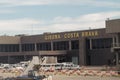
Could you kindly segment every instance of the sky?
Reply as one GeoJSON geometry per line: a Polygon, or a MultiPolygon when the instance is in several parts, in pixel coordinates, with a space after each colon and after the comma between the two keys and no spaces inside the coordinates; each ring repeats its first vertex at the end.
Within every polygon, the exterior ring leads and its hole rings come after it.
{"type": "Polygon", "coordinates": [[[13,35],[26,34],[30,35],[41,34],[48,32],[53,32],[51,33],[68,31],[83,30],[87,30],[90,28],[92,29],[105,28],[105,20],[110,19],[120,19],[120,0],[0,0],[0,35],[13,35]]]}

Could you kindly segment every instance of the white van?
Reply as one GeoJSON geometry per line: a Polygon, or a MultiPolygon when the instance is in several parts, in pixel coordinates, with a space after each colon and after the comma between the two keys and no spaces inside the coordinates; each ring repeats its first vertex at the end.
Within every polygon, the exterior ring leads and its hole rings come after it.
{"type": "Polygon", "coordinates": [[[61,63],[63,64],[62,69],[69,69],[67,70],[76,69],[80,69],[79,65],[76,65],[72,63],[61,63]]]}
{"type": "Polygon", "coordinates": [[[8,64],[1,64],[1,68],[2,67],[6,69],[9,69],[10,67],[10,65],[8,64]]]}
{"type": "Polygon", "coordinates": [[[80,66],[78,65],[72,65],[71,68],[73,70],[79,70],[80,68],[80,66]]]}
{"type": "Polygon", "coordinates": [[[60,63],[56,63],[55,66],[55,70],[61,70],[64,64],[60,63]]]}

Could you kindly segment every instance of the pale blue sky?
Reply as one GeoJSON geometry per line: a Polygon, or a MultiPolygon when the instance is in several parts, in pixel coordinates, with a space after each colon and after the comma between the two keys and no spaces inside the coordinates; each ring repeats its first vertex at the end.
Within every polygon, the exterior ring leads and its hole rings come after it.
{"type": "Polygon", "coordinates": [[[60,32],[67,31],[82,30],[89,29],[90,26],[93,29],[100,28],[104,28],[105,26],[105,20],[108,18],[112,19],[116,19],[120,18],[120,0],[0,0],[0,35],[4,35],[5,34],[9,35],[26,34],[40,34],[46,32],[60,32]]]}

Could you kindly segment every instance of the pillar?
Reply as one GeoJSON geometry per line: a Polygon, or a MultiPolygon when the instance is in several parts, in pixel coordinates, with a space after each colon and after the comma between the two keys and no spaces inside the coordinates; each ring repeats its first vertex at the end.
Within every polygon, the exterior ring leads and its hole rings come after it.
{"type": "Polygon", "coordinates": [[[71,50],[71,41],[69,39],[69,50],[71,50]]]}
{"type": "Polygon", "coordinates": [[[90,50],[92,50],[92,39],[90,39],[90,50]]]}
{"type": "Polygon", "coordinates": [[[111,44],[113,48],[114,46],[115,48],[115,44],[116,42],[115,37],[113,37],[113,43],[111,44]]]}
{"type": "Polygon", "coordinates": [[[119,64],[119,54],[120,53],[116,52],[116,66],[120,65],[119,64]]]}
{"type": "Polygon", "coordinates": [[[81,38],[79,41],[79,64],[82,65],[86,65],[86,42],[85,38],[81,38]]]}
{"type": "Polygon", "coordinates": [[[116,38],[116,47],[120,46],[119,45],[119,37],[117,33],[116,38]]]}
{"type": "Polygon", "coordinates": [[[37,44],[35,42],[35,51],[37,51],[37,44]]]}
{"type": "Polygon", "coordinates": [[[53,42],[51,40],[51,51],[53,51],[53,42]]]}
{"type": "Polygon", "coordinates": [[[19,52],[22,52],[22,44],[20,42],[19,47],[19,52]]]}

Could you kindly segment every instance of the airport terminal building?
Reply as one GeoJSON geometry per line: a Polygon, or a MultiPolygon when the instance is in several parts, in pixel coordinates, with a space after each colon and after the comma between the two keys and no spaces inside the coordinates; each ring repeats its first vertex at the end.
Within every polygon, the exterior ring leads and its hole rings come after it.
{"type": "Polygon", "coordinates": [[[47,33],[35,35],[26,35],[8,36],[0,36],[0,63],[16,63],[25,60],[29,60],[34,56],[47,57],[47,63],[66,62],[73,62],[74,64],[85,65],[114,65],[114,64],[116,61],[116,54],[117,52],[118,62],[120,58],[120,49],[119,51],[120,45],[120,19],[116,19],[114,20],[107,20],[106,23],[106,28],[98,29],[94,29],[79,31],[81,30],[75,31],[64,32],[56,33],[47,33]]]}

